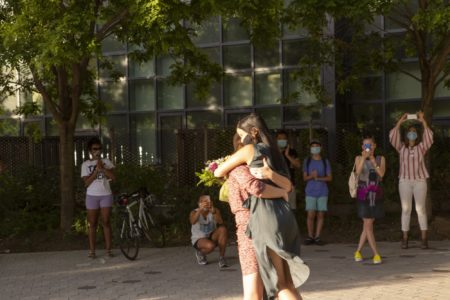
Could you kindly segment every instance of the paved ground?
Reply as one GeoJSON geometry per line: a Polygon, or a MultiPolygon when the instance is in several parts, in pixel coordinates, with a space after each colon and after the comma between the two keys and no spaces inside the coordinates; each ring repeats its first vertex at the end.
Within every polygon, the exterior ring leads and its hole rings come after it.
{"type": "MultiPolygon", "coordinates": [[[[208,256],[210,264],[203,266],[196,265],[191,247],[176,247],[163,249],[143,249],[136,261],[132,262],[128,261],[116,250],[117,257],[111,258],[100,257],[94,260],[88,260],[86,251],[11,254],[0,254],[0,299],[187,299],[241,299],[242,291],[240,270],[235,247],[231,247],[229,253],[230,268],[219,272],[217,265],[217,252],[208,256]]],[[[400,250],[398,243],[380,243],[380,248],[385,262],[381,265],[372,265],[369,256],[366,262],[354,263],[352,257],[355,245],[331,244],[324,246],[309,246],[303,248],[303,258],[311,268],[311,276],[303,289],[303,299],[434,299],[450,299],[450,241],[429,243],[432,249],[422,250],[412,244],[412,249],[400,250]]],[[[369,255],[369,249],[364,249],[363,254],[369,255]]]]}

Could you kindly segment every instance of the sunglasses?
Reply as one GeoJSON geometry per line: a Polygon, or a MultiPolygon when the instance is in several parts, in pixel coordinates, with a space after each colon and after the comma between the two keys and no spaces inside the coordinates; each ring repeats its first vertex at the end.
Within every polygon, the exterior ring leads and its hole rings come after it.
{"type": "Polygon", "coordinates": [[[94,147],[90,149],[93,151],[102,150],[102,148],[100,147],[94,147]]]}

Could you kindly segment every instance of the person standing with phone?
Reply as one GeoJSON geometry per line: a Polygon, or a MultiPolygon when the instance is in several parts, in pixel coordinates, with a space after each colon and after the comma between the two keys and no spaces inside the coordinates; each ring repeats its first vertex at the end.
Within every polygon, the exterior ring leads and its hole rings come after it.
{"type": "Polygon", "coordinates": [[[429,178],[429,174],[425,164],[425,156],[427,152],[431,147],[433,143],[433,133],[424,118],[423,112],[417,112],[417,121],[421,123],[423,130],[421,137],[419,137],[417,128],[411,124],[407,128],[406,135],[402,140],[400,128],[402,124],[413,117],[405,113],[399,119],[395,127],[391,130],[389,135],[392,146],[396,149],[399,154],[399,191],[402,209],[402,217],[401,215],[403,237],[401,243],[401,249],[408,249],[408,235],[410,227],[410,219],[412,208],[412,199],[414,195],[415,205],[421,231],[422,245],[422,249],[428,249],[427,231],[428,229],[426,207],[427,183],[427,178],[429,178]]]}
{"type": "Polygon", "coordinates": [[[89,226],[88,236],[89,238],[89,258],[96,258],[95,249],[96,234],[99,215],[101,215],[106,250],[109,257],[113,256],[111,249],[111,226],[110,221],[111,209],[113,202],[113,196],[111,190],[109,181],[115,179],[114,172],[114,165],[108,158],[101,158],[101,154],[102,146],[99,138],[93,136],[88,143],[88,148],[91,158],[83,163],[81,169],[81,175],[87,188],[86,195],[86,200],[87,218],[89,226]]]}

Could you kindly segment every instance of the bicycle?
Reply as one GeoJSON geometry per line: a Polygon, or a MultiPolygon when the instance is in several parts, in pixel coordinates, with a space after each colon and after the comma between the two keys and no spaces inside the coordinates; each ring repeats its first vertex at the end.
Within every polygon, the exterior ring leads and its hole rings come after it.
{"type": "Polygon", "coordinates": [[[154,195],[148,194],[144,189],[130,194],[121,194],[118,199],[118,203],[121,208],[122,220],[120,223],[120,250],[128,260],[135,260],[139,252],[140,245],[143,234],[154,246],[160,248],[165,246],[165,236],[162,228],[157,222],[155,218],[151,213],[151,209],[155,203],[155,199],[154,195]],[[136,205],[137,207],[137,218],[135,217],[136,205]]]}

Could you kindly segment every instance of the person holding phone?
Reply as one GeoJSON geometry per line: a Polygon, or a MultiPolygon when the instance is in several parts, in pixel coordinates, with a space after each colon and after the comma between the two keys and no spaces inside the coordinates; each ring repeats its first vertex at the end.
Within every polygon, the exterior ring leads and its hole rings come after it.
{"type": "Polygon", "coordinates": [[[101,216],[105,242],[105,246],[108,256],[112,257],[111,246],[111,226],[110,221],[111,209],[113,202],[113,196],[111,190],[109,181],[115,179],[114,172],[114,165],[108,158],[101,158],[101,154],[102,146],[99,138],[93,137],[88,142],[88,148],[91,158],[82,163],[81,170],[81,175],[87,188],[86,195],[86,199],[87,219],[89,227],[88,235],[89,239],[89,258],[96,258],[95,250],[96,234],[99,215],[101,216]]]}
{"type": "Polygon", "coordinates": [[[433,133],[424,118],[423,112],[417,112],[417,122],[422,125],[423,133],[419,136],[417,127],[411,124],[407,127],[406,134],[402,140],[401,127],[404,122],[412,118],[407,113],[403,114],[399,119],[395,127],[391,130],[389,135],[392,146],[396,149],[399,154],[399,191],[402,209],[402,214],[401,218],[403,234],[401,244],[402,249],[408,249],[408,235],[410,227],[410,219],[412,208],[412,200],[414,195],[416,212],[417,212],[421,232],[422,244],[421,246],[424,250],[428,248],[427,232],[428,226],[426,208],[427,182],[429,175],[425,162],[425,156],[427,152],[431,147],[433,143],[433,133]]]}
{"type": "Polygon", "coordinates": [[[354,255],[354,259],[357,263],[364,259],[360,253],[367,240],[373,253],[373,264],[380,264],[382,260],[377,248],[374,232],[373,225],[376,219],[384,217],[383,200],[383,194],[381,185],[386,169],[386,164],[384,156],[375,156],[376,145],[374,137],[368,133],[363,138],[361,147],[362,149],[361,155],[355,157],[355,171],[358,178],[357,199],[357,209],[358,217],[362,219],[363,223],[363,228],[357,249],[354,255]]]}
{"type": "Polygon", "coordinates": [[[213,206],[210,196],[203,194],[198,198],[198,208],[194,209],[190,214],[191,232],[191,241],[193,246],[196,250],[195,254],[199,265],[204,265],[208,264],[206,255],[212,252],[218,246],[220,254],[218,264],[220,269],[228,267],[225,257],[225,254],[228,237],[228,233],[219,210],[213,206]]]}

